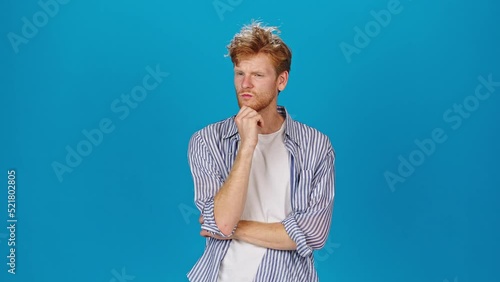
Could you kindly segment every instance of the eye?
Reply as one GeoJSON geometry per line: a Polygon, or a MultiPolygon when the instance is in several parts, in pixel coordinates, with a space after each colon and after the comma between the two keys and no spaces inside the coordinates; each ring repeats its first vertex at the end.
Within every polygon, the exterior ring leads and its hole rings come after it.
{"type": "Polygon", "coordinates": [[[235,73],[237,74],[236,75],[240,76],[243,75],[243,72],[239,71],[235,73]]]}
{"type": "Polygon", "coordinates": [[[263,75],[261,74],[255,74],[255,76],[259,77],[263,77],[263,75]]]}

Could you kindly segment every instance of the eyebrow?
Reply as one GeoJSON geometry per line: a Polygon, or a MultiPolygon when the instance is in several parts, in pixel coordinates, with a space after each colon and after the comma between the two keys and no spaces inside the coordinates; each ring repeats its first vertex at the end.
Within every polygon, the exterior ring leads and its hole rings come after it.
{"type": "MultiPolygon", "coordinates": [[[[251,74],[266,74],[266,72],[262,70],[256,70],[258,71],[253,71],[249,73],[251,74]]],[[[235,67],[234,72],[244,72],[243,70],[236,68],[235,67]]]]}

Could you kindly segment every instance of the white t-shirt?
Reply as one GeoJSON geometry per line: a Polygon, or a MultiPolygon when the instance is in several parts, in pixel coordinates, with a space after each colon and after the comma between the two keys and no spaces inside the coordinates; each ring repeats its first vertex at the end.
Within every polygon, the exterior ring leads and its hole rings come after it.
{"type": "MultiPolygon", "coordinates": [[[[277,132],[269,134],[258,134],[258,143],[255,149],[253,157],[249,180],[248,192],[245,207],[241,219],[271,223],[283,221],[291,211],[290,196],[290,166],[287,151],[284,142],[284,131],[285,121],[277,132]]],[[[254,278],[261,261],[267,249],[238,240],[232,240],[229,248],[221,264],[218,281],[221,282],[251,282],[254,278]]]]}

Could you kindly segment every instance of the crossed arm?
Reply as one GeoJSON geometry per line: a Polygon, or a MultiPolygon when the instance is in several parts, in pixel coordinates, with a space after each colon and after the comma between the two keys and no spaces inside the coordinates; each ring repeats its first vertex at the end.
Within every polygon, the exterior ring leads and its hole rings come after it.
{"type": "MultiPolygon", "coordinates": [[[[253,153],[253,148],[241,148],[238,153],[230,173],[227,179],[217,192],[213,198],[213,219],[217,230],[204,229],[205,217],[210,221],[212,217],[211,211],[207,214],[200,215],[200,224],[202,225],[201,236],[214,238],[224,240],[232,239],[241,240],[249,243],[268,248],[284,250],[292,250],[296,249],[296,244],[288,235],[284,227],[280,222],[270,223],[240,220],[245,204],[250,170],[253,153]]],[[[200,144],[193,141],[190,144],[190,162],[195,180],[195,185],[197,177],[205,183],[216,174],[210,166],[210,161],[204,158],[208,157],[195,152],[200,144]]],[[[201,204],[207,205],[207,202],[201,204]]]]}
{"type": "MultiPolygon", "coordinates": [[[[297,247],[295,242],[288,235],[282,223],[278,222],[274,223],[267,223],[261,222],[240,220],[235,231],[231,236],[225,237],[216,234],[212,234],[204,229],[201,230],[200,235],[206,237],[212,237],[216,239],[223,240],[234,239],[244,241],[251,244],[271,249],[284,250],[295,250],[297,247]]],[[[203,217],[200,215],[200,224],[203,224],[203,217]]]]}
{"type": "Polygon", "coordinates": [[[215,168],[214,161],[199,135],[194,135],[190,142],[189,149],[190,164],[195,184],[195,203],[201,212],[200,221],[202,230],[199,235],[222,240],[234,239],[243,241],[266,248],[281,250],[298,250],[300,255],[309,256],[313,249],[320,249],[325,243],[329,230],[333,205],[334,187],[334,172],[333,168],[334,156],[333,150],[328,151],[316,172],[305,175],[301,185],[299,189],[309,189],[309,199],[306,207],[301,207],[301,212],[294,212],[281,222],[269,223],[240,220],[246,199],[248,180],[251,163],[251,153],[241,149],[239,151],[232,169],[225,182],[215,168]],[[313,173],[316,177],[313,182],[313,173]]]}

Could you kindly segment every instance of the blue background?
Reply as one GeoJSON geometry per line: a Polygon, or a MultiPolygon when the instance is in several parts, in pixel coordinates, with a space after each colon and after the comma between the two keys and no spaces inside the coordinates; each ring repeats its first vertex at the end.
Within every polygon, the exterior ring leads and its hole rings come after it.
{"type": "Polygon", "coordinates": [[[386,9],[390,1],[218,1],[228,9],[218,13],[213,1],[68,1],[43,23],[25,42],[14,47],[7,34],[23,36],[23,16],[33,24],[33,16],[43,8],[37,2],[4,0],[0,5],[1,118],[0,175],[1,191],[0,210],[1,226],[7,226],[7,170],[15,168],[17,185],[16,275],[7,274],[7,228],[0,228],[0,281],[111,281],[120,281],[118,277],[125,272],[128,281],[187,281],[185,275],[203,252],[204,240],[199,235],[198,213],[194,211],[192,181],[187,160],[187,144],[192,132],[238,112],[234,93],[231,61],[224,57],[226,44],[242,25],[253,19],[280,26],[282,37],[294,52],[289,84],[278,100],[295,119],[317,128],[330,137],[336,151],[336,197],[332,227],[326,248],[316,253],[320,281],[427,281],[500,281],[499,181],[498,175],[500,87],[468,114],[455,130],[442,114],[474,93],[480,76],[500,82],[500,4],[494,1],[401,1],[399,10],[383,28],[371,30],[370,41],[348,57],[340,48],[342,41],[355,47],[356,26],[363,30],[375,19],[371,12],[386,9]],[[55,162],[66,164],[67,146],[75,149],[86,138],[81,131],[96,129],[103,118],[109,118],[114,127],[71,172],[62,173],[61,182],[51,165],[55,162]],[[430,138],[435,128],[441,128],[447,137],[406,177],[391,188],[383,174],[398,173],[399,155],[406,159],[418,148],[414,141],[430,138]],[[149,67],[169,73],[125,118],[111,108],[113,101],[142,83],[149,67]]]}

